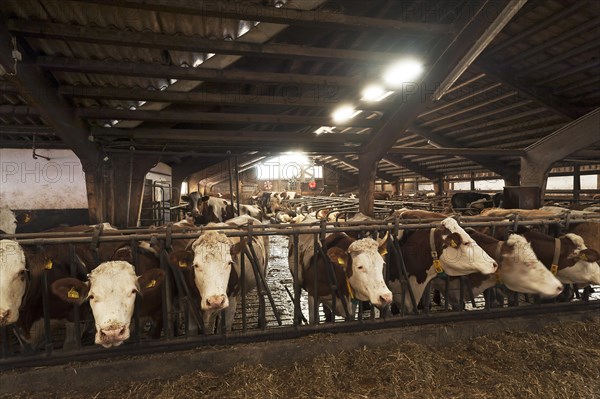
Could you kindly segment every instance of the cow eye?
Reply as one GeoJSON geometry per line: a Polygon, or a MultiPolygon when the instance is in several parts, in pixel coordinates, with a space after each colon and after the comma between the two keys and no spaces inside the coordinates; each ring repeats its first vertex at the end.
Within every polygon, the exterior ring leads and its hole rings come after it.
{"type": "Polygon", "coordinates": [[[18,274],[17,277],[20,278],[21,281],[24,281],[25,280],[25,276],[26,272],[25,270],[21,270],[18,274]]]}
{"type": "Polygon", "coordinates": [[[357,266],[358,271],[359,270],[363,270],[364,268],[364,266],[357,266]]]}
{"type": "Polygon", "coordinates": [[[89,300],[93,300],[95,298],[93,294],[90,294],[88,297],[89,300]]]}
{"type": "Polygon", "coordinates": [[[137,291],[134,287],[131,292],[131,294],[135,294],[137,291]]]}

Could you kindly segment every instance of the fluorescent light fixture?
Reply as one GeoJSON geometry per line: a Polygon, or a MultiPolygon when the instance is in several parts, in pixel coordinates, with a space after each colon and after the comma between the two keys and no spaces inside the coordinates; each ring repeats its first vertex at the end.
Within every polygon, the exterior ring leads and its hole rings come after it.
{"type": "Polygon", "coordinates": [[[405,83],[414,82],[416,78],[420,76],[423,71],[423,65],[419,61],[412,59],[406,59],[390,66],[385,72],[383,78],[386,83],[391,87],[399,87],[405,83]]]}
{"type": "MultiPolygon", "coordinates": [[[[357,111],[355,110],[353,106],[349,105],[343,105],[338,108],[332,113],[332,118],[335,122],[339,123],[344,122],[348,120],[357,115],[357,111]]],[[[359,111],[358,111],[359,114],[361,112],[359,111]]]]}
{"type": "Polygon", "coordinates": [[[324,133],[334,133],[335,126],[323,126],[314,131],[317,135],[324,133]]]}
{"type": "Polygon", "coordinates": [[[393,94],[393,91],[388,91],[382,86],[378,84],[373,84],[368,86],[363,89],[362,94],[361,101],[374,102],[380,101],[384,99],[393,94]]]}
{"type": "Polygon", "coordinates": [[[201,65],[204,61],[204,60],[198,57],[199,58],[196,58],[193,64],[194,69],[195,68],[201,65]]]}

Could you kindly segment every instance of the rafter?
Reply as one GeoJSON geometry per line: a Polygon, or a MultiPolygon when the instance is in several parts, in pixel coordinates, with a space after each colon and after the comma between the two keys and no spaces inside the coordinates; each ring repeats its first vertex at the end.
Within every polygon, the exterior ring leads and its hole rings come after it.
{"type": "Polygon", "coordinates": [[[397,54],[368,51],[311,47],[298,45],[270,43],[263,44],[235,41],[213,40],[197,36],[169,35],[151,32],[140,32],[45,22],[35,22],[19,19],[10,19],[7,24],[10,31],[24,36],[73,41],[144,48],[165,49],[176,51],[191,51],[195,52],[283,58],[293,57],[301,59],[311,59],[334,60],[340,62],[352,62],[387,63],[397,60],[397,54]]]}
{"type": "Polygon", "coordinates": [[[195,68],[123,61],[93,60],[61,57],[39,56],[36,61],[40,67],[55,71],[103,74],[186,80],[216,82],[235,82],[251,84],[259,83],[293,85],[340,86],[351,86],[356,84],[356,77],[318,75],[311,75],[287,73],[278,73],[211,69],[199,67],[195,68]]]}
{"type": "MultiPolygon", "coordinates": [[[[394,182],[398,179],[396,177],[390,174],[378,169],[376,173],[376,176],[385,180],[389,182],[394,182]]],[[[349,159],[345,157],[338,156],[332,158],[336,159],[341,162],[345,163],[351,167],[357,169],[355,170],[359,170],[359,166],[358,162],[349,159]]]]}
{"type": "Polygon", "coordinates": [[[328,28],[350,30],[379,30],[435,34],[446,34],[452,32],[453,26],[446,24],[421,23],[379,18],[373,18],[351,15],[325,10],[308,11],[282,7],[282,8],[269,7],[258,4],[231,2],[198,2],[194,0],[122,0],[116,3],[111,0],[88,0],[86,2],[92,2],[114,6],[163,12],[213,17],[276,23],[280,24],[295,25],[317,28],[322,28],[324,24],[328,28]]]}
{"type": "Polygon", "coordinates": [[[517,73],[504,68],[504,73],[499,70],[490,62],[482,60],[478,60],[473,66],[473,70],[484,73],[494,80],[501,83],[505,86],[518,91],[520,95],[534,101],[555,112],[571,120],[579,116],[579,113],[568,105],[565,101],[551,93],[549,90],[545,90],[531,85],[529,81],[521,81],[516,79],[517,73]]]}
{"type": "MultiPolygon", "coordinates": [[[[253,114],[231,113],[207,112],[193,112],[174,110],[147,111],[143,110],[129,110],[106,108],[80,108],[76,111],[78,116],[89,119],[133,120],[180,123],[180,122],[199,123],[207,122],[230,123],[258,123],[312,125],[317,126],[331,126],[333,123],[330,117],[314,117],[274,114],[253,114]]],[[[337,123],[336,126],[372,127],[378,122],[375,120],[353,118],[345,123],[337,123]]]]}
{"type": "Polygon", "coordinates": [[[47,78],[43,71],[36,65],[32,57],[20,47],[22,55],[22,61],[18,63],[16,71],[12,56],[13,46],[12,42],[13,38],[7,28],[5,21],[0,16],[0,64],[7,73],[5,77],[18,91],[20,96],[24,98],[30,106],[35,107],[46,123],[53,127],[57,134],[74,152],[81,159],[84,169],[91,168],[99,161],[100,153],[93,143],[88,140],[89,129],[85,122],[76,116],[66,103],[57,93],[56,89],[47,78]]]}

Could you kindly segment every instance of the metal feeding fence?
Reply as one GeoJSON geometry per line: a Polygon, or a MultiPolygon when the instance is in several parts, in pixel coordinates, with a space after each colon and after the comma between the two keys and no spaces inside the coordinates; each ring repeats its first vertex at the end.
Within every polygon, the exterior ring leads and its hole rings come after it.
{"type": "MultiPolygon", "coordinates": [[[[521,301],[510,301],[512,307],[494,308],[479,298],[468,298],[468,304],[462,303],[465,292],[470,292],[467,279],[461,279],[458,311],[449,311],[447,282],[443,305],[430,308],[428,291],[424,295],[423,307],[410,289],[397,232],[401,230],[429,229],[439,226],[439,220],[396,220],[386,221],[341,222],[289,225],[246,225],[241,228],[205,227],[194,229],[175,229],[171,223],[160,229],[103,230],[98,226],[91,232],[47,233],[8,235],[0,237],[17,240],[20,245],[40,251],[58,245],[68,249],[69,262],[66,269],[72,278],[83,279],[92,268],[78,257],[78,249],[87,248],[95,257],[94,267],[100,263],[96,252],[102,243],[123,243],[137,249],[140,242],[146,242],[160,248],[158,265],[165,273],[166,279],[161,288],[163,326],[158,339],[148,338],[146,333],[150,326],[139,319],[143,298],[137,295],[132,322],[132,335],[122,346],[106,349],[93,344],[94,322],[87,304],[73,305],[71,314],[74,328],[65,330],[64,336],[74,333],[75,344],[68,348],[62,347],[62,328],[57,329],[51,317],[52,295],[49,284],[49,269],[42,270],[39,276],[43,311],[41,334],[37,342],[24,339],[24,332],[16,325],[1,327],[1,369],[62,363],[74,360],[88,360],[120,355],[187,349],[199,346],[291,338],[321,332],[364,331],[428,323],[454,322],[467,319],[508,317],[533,313],[573,310],[600,309],[598,298],[581,298],[579,288],[574,287],[578,300],[568,303],[543,303],[538,299],[521,296],[521,301]],[[326,235],[337,232],[356,232],[360,238],[373,232],[388,233],[385,274],[386,282],[392,267],[401,278],[402,297],[411,301],[413,311],[408,315],[403,302],[396,313],[388,306],[380,310],[358,301],[352,307],[353,311],[341,317],[330,317],[315,305],[314,312],[320,315],[313,324],[308,323],[304,314],[307,310],[306,295],[291,275],[298,275],[299,261],[298,243],[301,235],[312,235],[314,256],[319,253],[327,260],[326,235]],[[275,246],[270,248],[272,260],[276,256],[276,264],[263,273],[257,265],[257,256],[252,246],[246,245],[243,250],[250,264],[241,256],[241,274],[253,273],[257,283],[256,293],[252,293],[241,283],[240,303],[232,331],[225,329],[225,318],[221,317],[214,331],[208,331],[203,323],[197,290],[187,282],[181,269],[169,261],[169,254],[177,240],[191,241],[201,233],[216,229],[231,237],[242,237],[250,243],[253,237],[267,236],[275,246]],[[286,240],[293,244],[291,252],[285,248],[286,240]],[[289,271],[286,264],[288,256],[291,260],[289,271]],[[391,255],[400,261],[390,263],[391,255]]],[[[472,217],[463,217],[458,219],[462,227],[487,227],[493,230],[503,226],[514,230],[524,224],[557,234],[568,223],[583,222],[591,219],[545,219],[530,220],[472,217]]],[[[331,262],[326,267],[327,280],[334,294],[344,282],[337,281],[331,262]]],[[[141,272],[138,252],[133,250],[132,261],[138,276],[141,272]]],[[[332,309],[339,300],[345,304],[346,298],[331,294],[332,309]]]]}

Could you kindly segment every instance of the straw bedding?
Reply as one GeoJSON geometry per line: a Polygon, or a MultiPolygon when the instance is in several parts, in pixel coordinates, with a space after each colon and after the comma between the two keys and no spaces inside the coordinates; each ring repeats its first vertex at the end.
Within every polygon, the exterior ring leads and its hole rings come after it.
{"type": "MultiPolygon", "coordinates": [[[[193,371],[174,379],[116,384],[101,392],[94,391],[61,393],[60,397],[77,398],[228,398],[325,398],[329,399],[380,398],[564,398],[600,398],[600,317],[592,321],[552,324],[537,332],[509,332],[481,337],[446,346],[430,346],[413,343],[399,343],[385,349],[364,348],[332,355],[321,355],[305,363],[294,363],[284,367],[274,368],[264,365],[239,364],[224,375],[193,371]]],[[[11,398],[42,398],[59,397],[46,392],[42,394],[22,394],[11,398]]]]}

